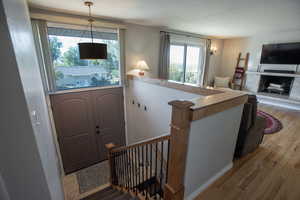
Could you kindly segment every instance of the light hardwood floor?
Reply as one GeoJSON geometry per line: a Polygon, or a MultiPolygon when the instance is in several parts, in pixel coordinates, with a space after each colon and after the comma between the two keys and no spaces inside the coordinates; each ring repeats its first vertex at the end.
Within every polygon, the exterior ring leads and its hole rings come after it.
{"type": "Polygon", "coordinates": [[[196,200],[300,200],[300,112],[278,108],[273,106],[259,105],[260,109],[273,115],[280,119],[284,128],[279,132],[272,135],[266,135],[264,138],[263,144],[253,153],[239,160],[234,162],[234,167],[227,173],[196,198],[196,200]]]}

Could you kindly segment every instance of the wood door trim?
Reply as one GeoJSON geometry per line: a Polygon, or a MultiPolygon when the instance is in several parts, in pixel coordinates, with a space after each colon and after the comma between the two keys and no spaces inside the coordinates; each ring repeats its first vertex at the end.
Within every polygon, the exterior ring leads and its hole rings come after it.
{"type": "Polygon", "coordinates": [[[105,90],[119,88],[124,88],[124,86],[123,85],[119,85],[117,86],[112,86],[100,87],[96,87],[82,88],[74,89],[64,90],[53,92],[49,92],[50,97],[51,96],[63,94],[74,93],[78,93],[91,91],[100,90],[105,90]]]}

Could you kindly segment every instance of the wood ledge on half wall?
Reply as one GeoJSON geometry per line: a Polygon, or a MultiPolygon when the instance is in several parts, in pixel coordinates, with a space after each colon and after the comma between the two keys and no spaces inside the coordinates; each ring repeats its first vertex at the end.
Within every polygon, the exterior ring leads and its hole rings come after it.
{"type": "Polygon", "coordinates": [[[160,85],[160,86],[179,90],[190,93],[199,94],[198,98],[191,99],[187,100],[195,104],[191,108],[192,113],[191,120],[198,120],[214,114],[246,103],[248,99],[248,94],[245,92],[233,90],[219,90],[212,88],[205,88],[194,86],[172,82],[162,79],[153,78],[136,76],[132,75],[127,75],[128,80],[133,80],[145,82],[151,84],[160,85]]]}

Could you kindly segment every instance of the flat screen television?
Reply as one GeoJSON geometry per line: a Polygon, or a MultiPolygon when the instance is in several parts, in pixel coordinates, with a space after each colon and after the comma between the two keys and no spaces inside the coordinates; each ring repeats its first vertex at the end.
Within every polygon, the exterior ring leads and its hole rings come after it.
{"type": "Polygon", "coordinates": [[[292,43],[272,44],[267,44],[263,45],[260,63],[263,64],[300,64],[300,42],[298,43],[292,43]]]}

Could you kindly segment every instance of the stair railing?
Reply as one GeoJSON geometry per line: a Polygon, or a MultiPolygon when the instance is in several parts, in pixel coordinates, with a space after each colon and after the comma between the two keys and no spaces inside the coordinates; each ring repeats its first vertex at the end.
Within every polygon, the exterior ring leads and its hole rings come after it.
{"type": "Polygon", "coordinates": [[[137,195],[142,195],[146,199],[162,199],[164,194],[163,191],[168,179],[168,170],[170,143],[170,135],[166,135],[127,146],[117,147],[113,144],[107,144],[106,146],[108,150],[108,157],[110,165],[110,181],[113,186],[117,186],[121,188],[134,193],[137,195]]]}
{"type": "Polygon", "coordinates": [[[183,101],[177,100],[169,102],[172,107],[172,113],[170,135],[164,136],[135,144],[117,148],[112,144],[107,145],[108,151],[108,155],[110,166],[111,180],[111,184],[135,193],[136,194],[142,194],[147,199],[151,198],[155,199],[174,200],[184,200],[184,174],[185,172],[189,133],[192,120],[192,112],[191,107],[195,104],[189,101],[183,101]]]}

